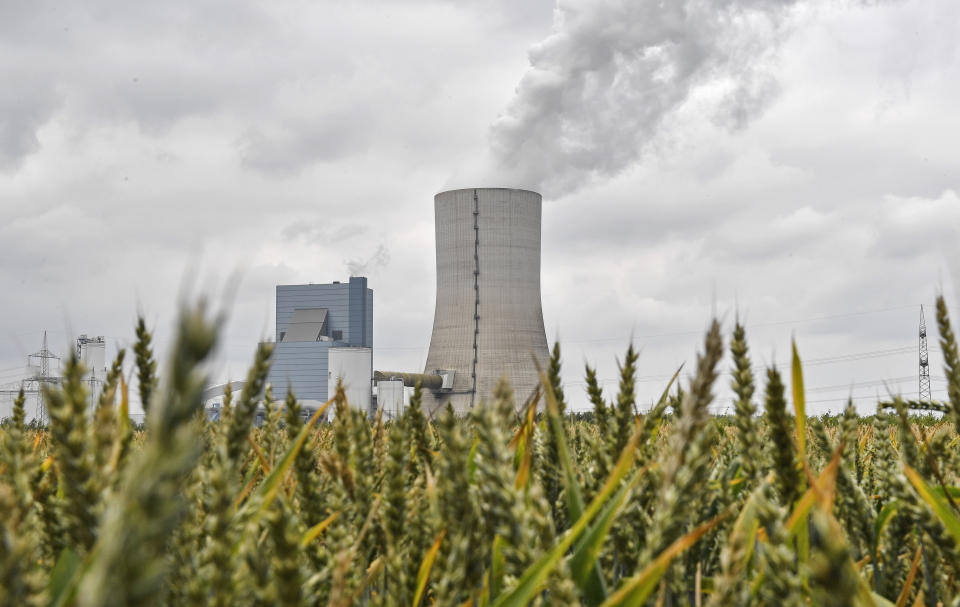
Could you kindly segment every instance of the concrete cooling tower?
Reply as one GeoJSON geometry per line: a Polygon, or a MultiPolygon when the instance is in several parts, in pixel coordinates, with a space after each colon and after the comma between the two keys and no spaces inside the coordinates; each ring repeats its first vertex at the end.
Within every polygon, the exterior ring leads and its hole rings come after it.
{"type": "Polygon", "coordinates": [[[549,358],[541,307],[540,274],[541,196],[536,192],[514,189],[482,188],[446,191],[435,195],[437,282],[435,317],[425,373],[444,376],[443,389],[425,391],[425,411],[433,411],[449,403],[460,414],[489,400],[496,384],[503,375],[509,379],[519,405],[533,392],[539,382],[534,357],[544,366],[549,358]]]}

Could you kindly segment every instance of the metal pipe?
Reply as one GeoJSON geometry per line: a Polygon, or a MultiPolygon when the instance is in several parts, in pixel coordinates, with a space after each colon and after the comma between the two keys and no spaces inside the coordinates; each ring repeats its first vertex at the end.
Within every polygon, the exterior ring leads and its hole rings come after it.
{"type": "Polygon", "coordinates": [[[419,382],[422,388],[433,390],[438,390],[442,388],[443,384],[443,380],[442,376],[434,374],[408,373],[403,372],[381,371],[374,371],[374,381],[380,381],[394,379],[402,380],[405,386],[409,387],[413,387],[419,382]]]}

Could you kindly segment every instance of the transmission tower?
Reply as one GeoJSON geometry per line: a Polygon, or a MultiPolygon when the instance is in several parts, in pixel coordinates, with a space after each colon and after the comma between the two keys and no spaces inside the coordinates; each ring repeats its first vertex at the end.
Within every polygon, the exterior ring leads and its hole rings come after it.
{"type": "Polygon", "coordinates": [[[61,381],[59,375],[52,374],[50,362],[54,360],[59,363],[60,358],[51,352],[48,348],[47,334],[45,330],[43,338],[41,350],[28,356],[28,368],[32,375],[23,382],[24,393],[33,393],[37,394],[37,407],[35,417],[44,425],[47,421],[47,410],[44,391],[45,386],[57,384],[61,381]]]}
{"type": "Polygon", "coordinates": [[[929,370],[929,362],[926,329],[922,306],[921,304],[919,332],[919,402],[928,402],[932,400],[929,370]]]}

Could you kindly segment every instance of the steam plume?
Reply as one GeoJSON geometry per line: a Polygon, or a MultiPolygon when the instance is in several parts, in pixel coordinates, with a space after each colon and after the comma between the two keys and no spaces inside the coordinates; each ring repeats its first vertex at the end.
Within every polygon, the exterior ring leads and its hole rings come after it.
{"type": "Polygon", "coordinates": [[[777,91],[770,63],[787,32],[791,10],[800,0],[557,0],[552,34],[530,50],[530,68],[521,79],[514,98],[503,115],[492,125],[492,150],[499,169],[512,173],[513,180],[553,196],[576,190],[592,178],[614,175],[635,161],[666,118],[700,87],[712,93],[710,112],[714,119],[732,128],[742,127],[761,112],[777,91]]]}

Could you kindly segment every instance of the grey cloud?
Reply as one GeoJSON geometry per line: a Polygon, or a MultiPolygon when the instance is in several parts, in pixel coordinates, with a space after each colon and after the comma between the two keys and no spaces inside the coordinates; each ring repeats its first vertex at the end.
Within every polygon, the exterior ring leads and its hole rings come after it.
{"type": "Polygon", "coordinates": [[[812,253],[819,254],[825,247],[836,246],[841,243],[850,244],[849,233],[838,234],[839,218],[829,213],[823,213],[807,206],[771,215],[759,211],[755,217],[740,217],[726,222],[714,233],[708,236],[708,246],[718,260],[735,263],[770,264],[787,257],[808,255],[812,253]]]}
{"type": "Polygon", "coordinates": [[[356,128],[362,123],[362,117],[354,115],[330,116],[318,119],[312,123],[295,123],[282,125],[267,132],[255,127],[247,131],[237,143],[243,166],[267,173],[282,174],[295,174],[305,167],[315,162],[333,162],[363,151],[369,143],[361,128],[356,128]]]}
{"type": "Polygon", "coordinates": [[[502,26],[535,28],[542,24],[544,14],[548,14],[554,5],[554,0],[526,0],[522,2],[503,2],[499,0],[440,0],[439,4],[457,7],[472,4],[479,8],[481,14],[488,18],[493,14],[502,26]]]}
{"type": "Polygon", "coordinates": [[[336,244],[369,232],[369,227],[364,225],[352,223],[342,224],[330,224],[329,221],[317,220],[310,222],[301,220],[286,226],[282,232],[283,239],[298,240],[306,243],[323,244],[336,244]]]}
{"type": "Polygon", "coordinates": [[[877,237],[871,250],[887,259],[899,259],[911,262],[935,249],[948,250],[955,248],[960,231],[960,198],[956,190],[945,190],[940,196],[929,198],[888,196],[878,207],[876,223],[877,237]]]}
{"type": "MultiPolygon", "coordinates": [[[[0,98],[0,170],[13,171],[41,145],[36,133],[56,115],[73,142],[96,136],[99,127],[135,125],[146,137],[160,139],[189,120],[201,128],[220,123],[219,144],[236,144],[237,159],[244,167],[288,178],[309,166],[354,156],[374,145],[390,145],[406,156],[414,145],[449,159],[427,127],[439,120],[449,123],[442,130],[448,148],[461,142],[463,119],[441,107],[454,69],[461,78],[498,53],[505,54],[520,43],[510,19],[523,16],[523,28],[533,28],[533,2],[523,10],[507,2],[476,2],[455,11],[441,2],[327,3],[296,7],[247,0],[199,3],[180,0],[142,5],[113,0],[72,3],[39,0],[34,3],[0,3],[0,79],[10,84],[0,95],[17,95],[15,107],[0,98]],[[450,34],[470,23],[479,33],[496,27],[498,52],[480,55],[450,34]],[[433,22],[423,18],[434,8],[441,10],[433,22]]],[[[476,96],[458,100],[457,106],[466,109],[477,106],[476,96]]]]}
{"type": "Polygon", "coordinates": [[[713,114],[716,123],[732,130],[740,130],[745,128],[752,122],[761,116],[764,111],[774,100],[778,95],[781,89],[780,85],[772,74],[748,69],[745,74],[719,102],[713,114]]]}
{"type": "Polygon", "coordinates": [[[275,18],[276,10],[254,1],[193,3],[176,0],[142,5],[106,0],[81,3],[41,2],[31,3],[4,3],[0,8],[0,75],[7,84],[0,96],[0,163],[15,167],[24,156],[37,150],[36,131],[52,119],[54,109],[63,114],[75,137],[82,137],[102,124],[136,124],[146,135],[158,137],[185,119],[219,114],[250,115],[269,103],[277,84],[297,78],[311,69],[325,69],[329,75],[349,68],[322,52],[324,42],[315,43],[322,51],[313,56],[291,46],[290,25],[275,18]],[[16,106],[10,108],[10,96],[15,96],[16,106]],[[30,70],[17,69],[21,65],[30,65],[30,70]]]}
{"type": "MultiPolygon", "coordinates": [[[[60,104],[62,100],[52,87],[44,84],[12,86],[9,76],[3,79],[8,83],[0,89],[0,172],[17,170],[25,158],[40,149],[40,141],[37,134],[38,129],[46,123],[60,104]]],[[[5,71],[0,67],[0,76],[5,71]]]]}
{"type": "Polygon", "coordinates": [[[565,254],[575,255],[604,256],[628,246],[634,249],[653,249],[679,234],[685,237],[717,227],[729,216],[733,209],[724,205],[680,200],[651,199],[638,194],[632,199],[582,202],[576,197],[566,204],[551,205],[548,210],[549,214],[544,228],[551,231],[547,239],[563,244],[565,254]]]}
{"type": "MultiPolygon", "coordinates": [[[[870,197],[878,201],[891,192],[901,196],[935,196],[957,184],[952,160],[944,157],[924,157],[917,153],[916,146],[905,154],[904,147],[906,141],[887,138],[873,140],[834,131],[839,125],[834,121],[821,121],[818,116],[804,127],[818,133],[818,141],[806,143],[784,141],[772,142],[768,149],[772,161],[786,166],[801,167],[806,172],[830,183],[831,193],[842,199],[858,199],[870,197]],[[869,172],[870,178],[864,179],[864,171],[869,172]],[[844,154],[835,153],[839,149],[847,150],[844,154]]],[[[811,192],[811,204],[832,204],[827,200],[811,192]]]]}

